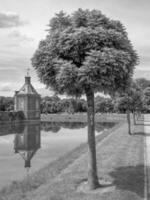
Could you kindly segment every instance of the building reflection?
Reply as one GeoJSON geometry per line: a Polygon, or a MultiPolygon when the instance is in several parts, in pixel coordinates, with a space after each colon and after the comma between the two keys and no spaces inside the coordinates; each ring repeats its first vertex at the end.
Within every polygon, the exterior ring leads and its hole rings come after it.
{"type": "Polygon", "coordinates": [[[37,151],[41,146],[41,142],[40,127],[40,123],[27,123],[29,124],[25,124],[24,129],[22,133],[17,133],[15,134],[14,143],[14,149],[15,153],[18,153],[23,158],[24,162],[24,167],[28,169],[31,167],[31,160],[36,153],[37,151]]]}

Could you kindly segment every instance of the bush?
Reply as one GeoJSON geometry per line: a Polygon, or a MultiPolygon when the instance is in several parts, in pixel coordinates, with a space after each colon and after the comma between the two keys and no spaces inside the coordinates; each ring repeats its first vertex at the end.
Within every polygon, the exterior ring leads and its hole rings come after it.
{"type": "Polygon", "coordinates": [[[17,111],[5,112],[1,111],[0,114],[0,122],[10,121],[8,122],[21,121],[25,119],[25,117],[23,111],[17,111]]]}
{"type": "Polygon", "coordinates": [[[24,120],[25,118],[23,111],[17,111],[16,113],[15,120],[24,120]]]}

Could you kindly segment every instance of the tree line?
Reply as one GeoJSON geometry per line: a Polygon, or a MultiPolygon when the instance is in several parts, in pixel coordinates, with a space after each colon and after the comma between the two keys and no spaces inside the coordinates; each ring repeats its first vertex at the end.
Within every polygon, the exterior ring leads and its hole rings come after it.
{"type": "MultiPolygon", "coordinates": [[[[132,85],[131,90],[128,95],[119,95],[117,94],[113,97],[104,97],[97,95],[94,100],[95,100],[95,112],[98,113],[126,113],[128,108],[132,113],[135,112],[150,113],[150,81],[143,78],[139,78],[134,81],[132,85]]],[[[87,112],[87,101],[83,98],[65,98],[61,99],[56,95],[49,97],[43,97],[41,103],[41,113],[46,113],[44,114],[53,113],[57,113],[66,112],[72,114],[79,112],[87,112]]]]}
{"type": "MultiPolygon", "coordinates": [[[[97,95],[94,100],[95,102],[95,112],[98,113],[126,113],[128,107],[132,113],[135,112],[150,113],[150,81],[144,78],[141,78],[134,80],[132,87],[132,92],[131,90],[129,96],[116,94],[115,96],[111,97],[105,97],[97,95]]],[[[51,96],[41,97],[41,113],[46,114],[60,113],[65,112],[71,114],[73,114],[79,112],[87,112],[87,103],[86,99],[82,98],[63,98],[63,99],[56,95],[51,96]]],[[[12,111],[14,108],[14,101],[13,97],[5,97],[1,96],[0,99],[0,111],[12,111]]]]}

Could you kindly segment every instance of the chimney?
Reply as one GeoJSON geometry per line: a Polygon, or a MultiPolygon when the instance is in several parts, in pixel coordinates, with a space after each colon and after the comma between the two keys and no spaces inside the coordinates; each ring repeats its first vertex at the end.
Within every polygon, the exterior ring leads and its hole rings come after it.
{"type": "Polygon", "coordinates": [[[25,78],[25,82],[26,84],[30,84],[31,77],[27,76],[25,78]]]}

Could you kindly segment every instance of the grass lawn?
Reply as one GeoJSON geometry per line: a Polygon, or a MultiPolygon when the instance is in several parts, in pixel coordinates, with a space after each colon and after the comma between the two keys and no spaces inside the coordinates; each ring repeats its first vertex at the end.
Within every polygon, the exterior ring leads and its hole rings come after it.
{"type": "Polygon", "coordinates": [[[127,124],[125,123],[120,126],[118,125],[111,130],[112,134],[109,134],[110,131],[106,132],[97,139],[97,149],[98,171],[99,178],[101,178],[112,182],[114,186],[114,190],[97,190],[94,192],[84,193],[77,190],[78,186],[84,181],[86,180],[87,174],[87,155],[86,151],[87,147],[86,145],[82,145],[78,148],[46,167],[27,179],[19,183],[15,183],[9,187],[0,192],[0,199],[7,200],[82,200],[142,200],[144,197],[144,165],[143,167],[144,160],[143,156],[144,146],[144,140],[142,135],[138,133],[138,125],[136,129],[137,134],[130,136],[127,133],[127,124]],[[108,135],[108,137],[104,136],[108,135]]]}

